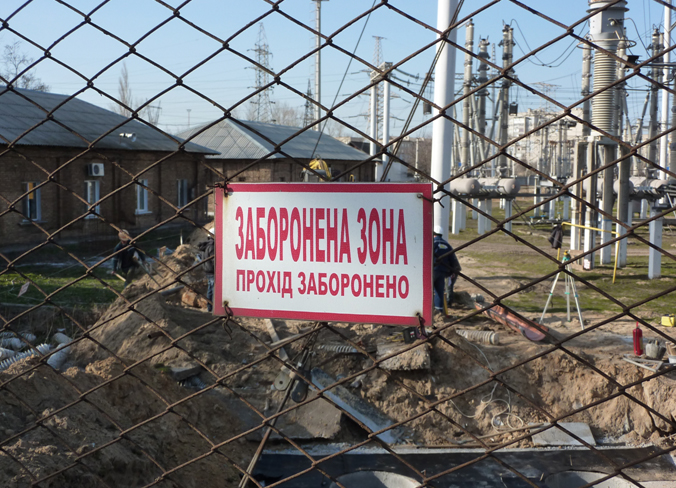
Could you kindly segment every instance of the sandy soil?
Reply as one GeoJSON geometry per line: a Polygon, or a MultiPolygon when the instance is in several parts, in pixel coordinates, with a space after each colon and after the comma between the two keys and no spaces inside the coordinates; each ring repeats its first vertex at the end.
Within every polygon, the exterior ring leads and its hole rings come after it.
{"type": "MultiPolygon", "coordinates": [[[[182,301],[182,292],[166,298],[156,294],[143,298],[157,284],[144,277],[128,289],[72,347],[69,361],[59,373],[33,359],[18,362],[0,374],[0,443],[0,486],[22,487],[54,474],[40,486],[88,487],[93,486],[144,486],[166,473],[157,487],[234,486],[239,478],[236,466],[246,468],[262,434],[261,419],[275,412],[284,394],[270,388],[280,371],[280,360],[267,349],[270,338],[263,320],[241,318],[228,323],[182,301]],[[208,387],[204,390],[178,385],[169,368],[202,365],[199,379],[208,387]],[[256,433],[251,427],[251,417],[260,425],[256,433]]],[[[483,443],[501,443],[525,434],[507,431],[565,416],[564,421],[587,422],[598,440],[607,443],[673,443],[674,433],[676,371],[635,386],[626,387],[653,374],[621,360],[632,351],[630,321],[615,321],[557,347],[544,343],[534,343],[483,316],[468,317],[474,310],[460,303],[448,317],[435,316],[430,370],[389,372],[373,367],[377,343],[397,338],[401,329],[379,325],[330,324],[319,331],[314,344],[349,344],[357,346],[363,354],[341,354],[315,348],[309,362],[336,378],[348,378],[368,370],[351,391],[396,421],[407,421],[402,443],[432,446],[471,446],[477,442],[472,436],[487,436],[483,443]],[[455,328],[498,331],[500,345],[473,344],[455,333],[455,328]],[[649,406],[661,415],[651,414],[642,404],[649,406]]],[[[204,279],[199,270],[183,274],[194,262],[194,249],[186,244],[159,265],[155,277],[161,286],[172,284],[178,274],[187,286],[204,293],[204,279]]],[[[335,442],[357,443],[368,435],[355,423],[345,418],[335,442]]],[[[559,338],[579,333],[579,322],[566,323],[563,317],[547,316],[547,323],[559,338]]],[[[277,331],[282,338],[307,331],[307,323],[288,322],[277,331]]],[[[297,358],[307,339],[302,338],[284,347],[291,358],[297,358]]],[[[472,267],[471,258],[461,257],[464,271],[479,277],[490,275],[472,267]]],[[[490,289],[504,292],[514,285],[508,280],[493,280],[490,289]]],[[[584,314],[589,328],[604,318],[600,315],[584,314]]],[[[457,288],[463,298],[472,288],[460,282],[457,288]]],[[[510,447],[525,447],[532,444],[527,436],[510,447]]],[[[289,447],[289,440],[275,440],[270,446],[289,447]]]]}

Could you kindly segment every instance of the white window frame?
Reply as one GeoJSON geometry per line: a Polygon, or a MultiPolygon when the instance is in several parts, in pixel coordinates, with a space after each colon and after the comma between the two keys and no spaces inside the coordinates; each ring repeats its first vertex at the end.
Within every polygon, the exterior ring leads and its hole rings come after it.
{"type": "Polygon", "coordinates": [[[24,182],[22,185],[23,192],[28,194],[23,200],[23,206],[24,222],[35,221],[42,221],[41,208],[41,188],[34,188],[40,183],[36,182],[24,182]],[[35,215],[33,218],[31,215],[33,208],[35,211],[35,215]]]}
{"type": "MultiPolygon", "coordinates": [[[[89,203],[88,207],[92,206],[95,202],[99,201],[100,197],[100,180],[85,180],[85,200],[89,203]]],[[[84,218],[89,219],[94,219],[98,218],[98,215],[93,214],[89,214],[84,218]]],[[[100,204],[95,206],[94,211],[98,214],[100,214],[100,204]]]]}
{"type": "Polygon", "coordinates": [[[148,214],[152,212],[150,212],[148,206],[148,188],[147,190],[148,183],[148,179],[139,179],[136,188],[136,205],[135,214],[138,215],[148,214]]]}
{"type": "Polygon", "coordinates": [[[188,179],[177,179],[177,207],[180,208],[185,207],[189,202],[189,196],[188,179]]]}

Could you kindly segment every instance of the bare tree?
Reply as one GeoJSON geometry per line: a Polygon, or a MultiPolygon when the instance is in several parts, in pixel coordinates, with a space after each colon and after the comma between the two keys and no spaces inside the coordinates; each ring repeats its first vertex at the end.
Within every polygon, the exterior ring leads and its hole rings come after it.
{"type": "Polygon", "coordinates": [[[115,112],[127,117],[131,116],[134,110],[135,102],[129,82],[129,77],[126,63],[123,63],[122,68],[118,82],[118,97],[119,103],[112,107],[115,112]]]}
{"type": "Polygon", "coordinates": [[[303,111],[301,108],[293,107],[285,102],[275,102],[272,108],[272,122],[280,125],[300,127],[303,119],[303,111]]]}
{"type": "MultiPolygon", "coordinates": [[[[115,112],[126,117],[131,117],[132,113],[143,103],[136,99],[133,95],[130,83],[128,70],[125,63],[123,63],[118,83],[118,96],[117,98],[119,102],[111,105],[111,109],[115,112]]],[[[151,124],[157,126],[159,122],[161,107],[161,102],[158,102],[157,105],[145,105],[139,112],[139,116],[147,121],[151,124]]]]}
{"type": "Polygon", "coordinates": [[[35,61],[20,50],[21,43],[17,41],[13,43],[5,45],[3,54],[0,63],[2,67],[0,71],[0,75],[5,83],[10,84],[16,87],[41,91],[48,91],[50,87],[37,77],[32,69],[28,71],[22,72],[35,61]]]}

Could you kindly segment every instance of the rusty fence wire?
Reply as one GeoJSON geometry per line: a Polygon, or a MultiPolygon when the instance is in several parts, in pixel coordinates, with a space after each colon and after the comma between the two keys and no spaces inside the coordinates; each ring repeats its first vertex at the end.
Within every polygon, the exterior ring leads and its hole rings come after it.
{"type": "MultiPolygon", "coordinates": [[[[650,468],[671,466],[675,432],[674,367],[666,360],[643,361],[632,354],[631,334],[636,325],[660,347],[674,342],[673,329],[661,325],[674,300],[674,170],[659,159],[659,143],[670,153],[674,125],[668,120],[644,122],[646,109],[673,92],[669,42],[657,35],[639,58],[627,52],[637,41],[588,35],[596,17],[611,25],[627,5],[623,0],[590,3],[563,23],[561,10],[538,2],[460,2],[449,26],[441,31],[416,2],[351,2],[350,20],[331,33],[321,29],[319,46],[301,46],[288,65],[272,70],[259,37],[254,54],[239,39],[262,23],[280,21],[311,39],[318,28],[284,0],[251,2],[236,29],[215,30],[190,19],[197,8],[216,8],[211,1],[145,2],[161,19],[131,42],[110,8],[135,9],[129,2],[24,1],[0,5],[5,61],[15,62],[0,75],[1,268],[0,459],[2,486],[161,486],[367,486],[355,473],[381,471],[408,479],[381,478],[382,486],[558,486],[547,477],[567,471],[594,471],[596,478],[580,478],[575,486],[591,486],[611,479],[646,487],[650,468]],[[323,138],[337,128],[362,143],[362,157],[334,162],[332,181],[388,179],[398,170],[411,180],[433,182],[436,204],[467,215],[449,237],[464,268],[455,284],[455,304],[405,341],[400,329],[377,324],[307,323],[208,314],[207,279],[197,246],[211,231],[214,186],[243,181],[298,181],[299,177],[323,178],[310,161],[320,156],[323,138]],[[294,81],[297,66],[312,61],[317,51],[343,55],[351,72],[366,70],[369,79],[321,104],[294,81]],[[502,43],[503,63],[459,38],[471,22],[520,14],[551,31],[550,37],[502,43]],[[403,124],[386,143],[371,134],[351,107],[385,83],[411,102],[403,124]],[[527,70],[548,56],[553,45],[594,62],[572,96],[560,97],[527,70]],[[388,34],[406,42],[410,53],[388,64],[363,57],[340,35],[351,31],[360,41],[364,26],[380,17],[411,26],[388,34]],[[257,85],[236,101],[201,86],[200,71],[226,54],[256,70],[257,85]],[[181,72],[154,60],[143,47],[166,27],[180,25],[181,35],[204,36],[217,48],[180,59],[181,72]],[[219,113],[211,121],[181,132],[159,122],[153,109],[178,89],[219,113]],[[303,123],[276,139],[267,125],[243,116],[250,105],[259,116],[273,89],[293,97],[306,111],[303,123]],[[446,148],[454,164],[442,181],[432,178],[428,156],[414,158],[411,143],[428,144],[435,121],[442,119],[454,125],[455,144],[446,148]],[[146,100],[134,99],[124,85],[106,90],[98,80],[118,73],[125,62],[141,61],[166,77],[146,100]],[[441,46],[470,66],[470,77],[457,77],[455,97],[443,107],[432,96],[441,46]],[[224,161],[203,142],[227,124],[231,135],[240,130],[266,150],[224,161]],[[543,433],[557,433],[575,446],[540,465],[517,455],[543,433]],[[77,69],[72,53],[99,35],[115,48],[94,73],[77,69]],[[509,91],[537,98],[543,108],[534,110],[519,131],[508,131],[509,91]],[[564,293],[585,305],[579,319],[564,321],[564,301],[554,302],[543,324],[539,314],[550,296],[563,296],[563,282],[578,286],[564,293]],[[64,95],[36,82],[35,73],[48,64],[81,88],[64,95]],[[147,266],[133,281],[111,273],[130,245],[137,249],[147,266]],[[563,226],[564,248],[571,249],[571,261],[563,261],[544,239],[563,220],[594,230],[563,226]],[[495,186],[492,196],[461,191],[459,183],[472,180],[495,186]],[[314,134],[315,148],[302,157],[288,149],[294,140],[314,134]],[[411,85],[400,73],[422,59],[427,73],[411,85]],[[459,329],[500,333],[500,343],[478,340],[459,329]],[[502,194],[507,181],[520,181],[521,193],[502,194]],[[633,210],[620,210],[628,192],[636,191],[633,210]],[[81,100],[96,94],[106,114],[81,100]],[[60,16],[47,18],[39,12],[48,3],[60,16]],[[116,248],[118,234],[127,230],[132,238],[116,248]],[[46,32],[24,28],[31,16],[46,32]],[[591,425],[591,437],[574,428],[580,423],[591,425]],[[621,248],[624,255],[616,272],[612,261],[621,248]],[[594,235],[598,226],[620,232],[594,235]],[[619,181],[615,208],[611,180],[619,181]],[[580,132],[563,141],[564,128],[580,132]],[[485,98],[492,100],[493,114],[486,113],[485,98]],[[18,45],[37,55],[22,57],[18,45]]],[[[241,70],[238,85],[249,84],[254,72],[241,70]]],[[[670,8],[670,2],[648,1],[653,9],[670,8]]]]}

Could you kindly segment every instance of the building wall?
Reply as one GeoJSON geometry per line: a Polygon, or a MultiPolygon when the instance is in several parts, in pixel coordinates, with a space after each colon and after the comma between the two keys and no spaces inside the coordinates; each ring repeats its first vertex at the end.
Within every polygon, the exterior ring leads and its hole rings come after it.
{"type": "MultiPolygon", "coordinates": [[[[188,201],[207,190],[207,172],[201,155],[179,154],[167,158],[165,153],[98,150],[79,157],[80,150],[64,148],[19,147],[0,156],[0,195],[10,200],[4,207],[10,211],[0,217],[0,233],[3,237],[3,245],[44,242],[48,235],[60,229],[56,239],[95,238],[117,234],[113,225],[137,233],[166,220],[175,215],[178,202],[178,179],[187,179],[188,201]],[[44,231],[25,218],[21,198],[27,182],[45,183],[39,190],[41,216],[37,223],[44,231]],[[86,181],[98,181],[101,217],[81,218],[88,210],[85,200],[86,181]],[[137,191],[134,177],[148,180],[147,212],[137,212],[137,191]],[[87,176],[87,166],[92,163],[103,163],[104,176],[87,176]]],[[[203,224],[206,217],[206,198],[188,206],[182,215],[203,224]]]]}
{"type": "MultiPolygon", "coordinates": [[[[298,163],[284,159],[270,160],[251,166],[252,160],[225,160],[210,158],[207,163],[220,171],[230,183],[244,182],[248,183],[265,182],[300,182],[302,168],[298,163]]],[[[348,181],[349,175],[354,175],[355,182],[372,182],[374,178],[373,165],[368,163],[348,172],[358,161],[327,161],[332,172],[341,171],[340,181],[348,181]]],[[[217,174],[210,172],[207,177],[209,185],[224,181],[217,174]]],[[[213,194],[210,194],[208,200],[208,212],[212,217],[214,212],[213,201],[213,194]]],[[[301,160],[307,164],[310,160],[301,160]]]]}

